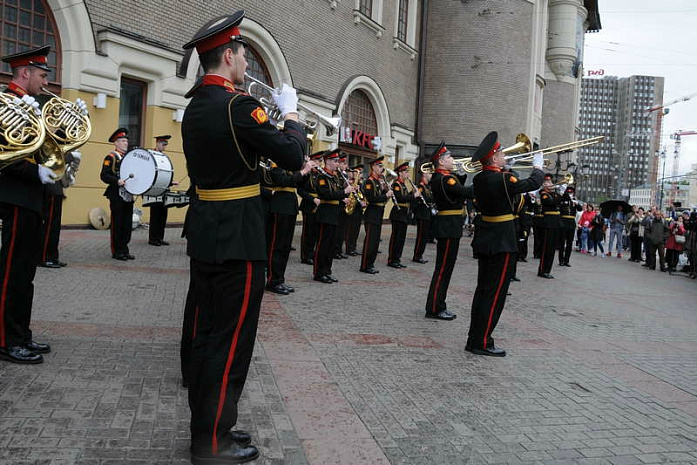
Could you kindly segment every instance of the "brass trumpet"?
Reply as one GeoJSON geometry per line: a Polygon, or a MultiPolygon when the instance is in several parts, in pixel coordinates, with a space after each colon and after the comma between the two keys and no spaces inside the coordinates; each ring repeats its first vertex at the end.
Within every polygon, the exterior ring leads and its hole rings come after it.
{"type": "MultiPolygon", "coordinates": [[[[315,132],[319,123],[324,125],[329,135],[334,134],[340,127],[343,119],[339,116],[329,118],[310,108],[298,102],[298,108],[313,115],[317,121],[299,121],[310,131],[315,132]]],[[[280,120],[280,115],[277,107],[275,103],[265,98],[258,99],[272,119],[280,120]]],[[[253,77],[245,72],[245,78],[251,81],[247,88],[247,93],[250,93],[254,85],[258,85],[269,92],[274,93],[276,90],[262,81],[253,77]]]]}

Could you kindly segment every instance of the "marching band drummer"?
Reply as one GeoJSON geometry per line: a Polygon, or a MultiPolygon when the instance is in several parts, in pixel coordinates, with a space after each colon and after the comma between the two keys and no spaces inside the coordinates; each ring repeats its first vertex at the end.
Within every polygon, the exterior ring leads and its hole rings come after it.
{"type": "Polygon", "coordinates": [[[482,170],[473,180],[474,193],[480,215],[476,226],[472,245],[478,259],[477,287],[475,291],[472,303],[470,328],[465,350],[475,354],[502,357],[506,355],[505,350],[495,347],[492,335],[502,312],[513,271],[511,266],[517,259],[518,244],[514,219],[514,196],[539,188],[542,181],[543,156],[540,152],[534,155],[532,172],[527,179],[519,180],[513,174],[501,172],[506,162],[504,154],[501,150],[497,132],[491,132],[484,139],[472,156],[472,161],[479,161],[482,165],[482,170]]]}
{"type": "MultiPolygon", "coordinates": [[[[168,246],[169,242],[165,241],[164,237],[168,213],[168,210],[165,205],[164,198],[162,202],[154,202],[149,205],[150,211],[150,216],[149,239],[148,244],[155,246],[168,246]]],[[[156,144],[154,150],[158,152],[163,153],[168,144],[171,135],[162,135],[155,137],[156,144]]],[[[177,185],[177,182],[172,182],[172,185],[177,185]]]]}
{"type": "Polygon", "coordinates": [[[108,185],[103,195],[109,199],[111,215],[111,226],[110,230],[112,258],[123,261],[136,259],[129,251],[128,245],[131,239],[133,216],[133,207],[134,199],[132,195],[125,190],[126,180],[120,179],[120,168],[122,160],[128,148],[128,130],[124,128],[119,128],[107,139],[114,144],[114,149],[104,159],[100,175],[101,180],[108,185]]]}
{"type": "Polygon", "coordinates": [[[247,44],[238,28],[244,17],[244,11],[240,11],[208,23],[183,49],[196,48],[204,74],[202,86],[194,95],[185,111],[181,127],[184,151],[191,180],[196,185],[196,194],[189,206],[186,230],[198,319],[191,349],[188,374],[191,417],[191,460],[194,465],[209,463],[240,463],[256,459],[259,455],[258,449],[250,444],[250,434],[231,430],[238,418],[237,404],[242,393],[252,356],[263,294],[266,257],[265,228],[258,161],[261,154],[272,159],[282,168],[293,171],[302,169],[306,145],[306,136],[298,119],[296,90],[286,84],[271,95],[284,121],[285,130],[281,132],[272,125],[260,102],[247,94],[238,92],[235,86],[244,84],[247,61],[245,56],[247,44]]]}
{"type": "MultiPolygon", "coordinates": [[[[33,283],[39,259],[43,194],[43,185],[55,182],[55,175],[50,169],[29,159],[22,159],[3,168],[0,172],[0,218],[2,222],[2,247],[0,253],[0,282],[8,283],[0,300],[0,359],[19,364],[36,364],[44,362],[42,355],[52,350],[49,345],[33,341],[30,327],[34,288],[33,283]]],[[[12,67],[12,78],[5,92],[32,105],[44,86],[48,84],[47,56],[51,50],[48,45],[1,58],[12,67]]]]}

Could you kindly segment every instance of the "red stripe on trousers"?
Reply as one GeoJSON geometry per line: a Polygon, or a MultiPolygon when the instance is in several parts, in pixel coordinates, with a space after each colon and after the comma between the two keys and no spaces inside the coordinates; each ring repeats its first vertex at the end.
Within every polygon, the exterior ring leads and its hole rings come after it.
{"type": "Polygon", "coordinates": [[[217,431],[219,422],[223,409],[226,397],[226,392],[231,366],[234,359],[237,344],[240,331],[246,315],[248,308],[251,290],[252,274],[252,262],[247,260],[246,264],[247,272],[243,301],[237,326],[235,330],[229,351],[222,380],[219,398],[219,402],[215,420],[212,438],[212,449],[213,455],[217,455],[218,451],[217,436],[217,431]]]}
{"type": "Polygon", "coordinates": [[[321,223],[319,236],[318,239],[314,254],[313,273],[315,275],[317,275],[318,265],[318,257],[321,246],[322,240],[323,239],[324,223],[321,223]]]}
{"type": "Polygon", "coordinates": [[[442,277],[443,272],[447,262],[448,253],[450,244],[450,239],[447,239],[446,242],[446,249],[445,249],[443,262],[438,277],[434,291],[432,310],[432,313],[436,313],[435,309],[436,309],[438,291],[442,277]]]}
{"type": "Polygon", "coordinates": [[[199,312],[199,308],[198,305],[195,309],[194,321],[193,326],[191,338],[192,342],[194,340],[196,335],[197,329],[197,324],[199,312]]]}
{"type": "Polygon", "coordinates": [[[484,344],[483,349],[486,349],[487,345],[487,334],[489,333],[489,329],[491,325],[494,310],[496,306],[500,293],[502,287],[504,282],[510,257],[510,253],[506,253],[505,261],[499,284],[491,306],[490,311],[487,327],[485,331],[483,340],[484,344]]]}
{"type": "Polygon", "coordinates": [[[424,220],[418,220],[417,231],[417,236],[415,244],[415,251],[413,259],[421,258],[416,256],[416,254],[418,251],[420,243],[420,239],[422,234],[423,227],[422,222],[424,220]]]}
{"type": "Polygon", "coordinates": [[[55,196],[50,196],[51,200],[50,212],[48,221],[46,225],[45,234],[45,240],[43,252],[42,257],[42,261],[46,262],[47,255],[47,251],[52,220],[54,211],[55,196]]]}
{"type": "Polygon", "coordinates": [[[267,268],[268,266],[268,278],[267,283],[270,285],[273,275],[272,260],[273,262],[273,252],[275,247],[277,232],[277,215],[273,213],[273,220],[272,237],[271,242],[269,248],[268,263],[267,268]]]}
{"type": "Polygon", "coordinates": [[[366,223],[366,235],[364,241],[363,253],[362,260],[361,269],[365,270],[367,259],[367,249],[369,246],[369,242],[371,226],[370,227],[368,223],[366,223]]]}
{"type": "Polygon", "coordinates": [[[114,241],[114,216],[112,213],[111,217],[110,238],[110,242],[112,255],[116,254],[115,250],[114,241]]]}
{"type": "Polygon", "coordinates": [[[2,294],[0,298],[0,347],[6,347],[5,321],[4,318],[6,306],[7,291],[11,269],[17,227],[18,217],[18,207],[14,206],[14,214],[12,230],[12,234],[9,246],[7,262],[5,265],[5,274],[2,287],[2,294]]]}
{"type": "Polygon", "coordinates": [[[393,249],[395,239],[395,235],[394,226],[392,228],[391,234],[389,247],[388,262],[392,262],[393,258],[394,258],[393,249]]]}

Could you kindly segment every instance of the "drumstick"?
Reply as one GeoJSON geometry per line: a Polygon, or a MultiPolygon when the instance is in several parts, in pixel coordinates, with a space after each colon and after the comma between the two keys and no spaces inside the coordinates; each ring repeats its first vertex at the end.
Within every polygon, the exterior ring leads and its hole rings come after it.
{"type": "Polygon", "coordinates": [[[134,178],[134,173],[130,173],[127,178],[124,179],[124,183],[125,182],[131,178],[134,178]]]}

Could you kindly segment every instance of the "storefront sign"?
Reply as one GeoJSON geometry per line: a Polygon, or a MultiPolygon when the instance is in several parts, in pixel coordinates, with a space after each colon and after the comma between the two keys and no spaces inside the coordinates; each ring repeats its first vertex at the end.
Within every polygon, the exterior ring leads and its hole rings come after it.
{"type": "Polygon", "coordinates": [[[340,142],[354,145],[366,149],[379,151],[381,147],[381,140],[379,136],[366,133],[362,131],[353,129],[346,127],[342,127],[340,133],[340,142]]]}
{"type": "Polygon", "coordinates": [[[598,70],[588,70],[587,72],[587,76],[604,76],[605,72],[604,69],[600,69],[598,70]]]}

